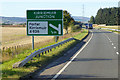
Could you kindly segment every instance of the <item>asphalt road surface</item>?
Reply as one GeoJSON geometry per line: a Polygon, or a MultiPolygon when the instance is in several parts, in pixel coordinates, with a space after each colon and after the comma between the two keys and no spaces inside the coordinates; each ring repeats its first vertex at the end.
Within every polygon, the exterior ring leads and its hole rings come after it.
{"type": "Polygon", "coordinates": [[[56,79],[72,79],[89,78],[118,78],[118,53],[119,55],[118,48],[118,34],[117,34],[110,32],[101,30],[91,29],[92,32],[89,37],[88,35],[88,41],[86,38],[84,41],[77,45],[69,51],[62,57],[58,59],[49,65],[41,71],[39,71],[35,74],[34,78],[47,78],[55,80],[56,79]]]}

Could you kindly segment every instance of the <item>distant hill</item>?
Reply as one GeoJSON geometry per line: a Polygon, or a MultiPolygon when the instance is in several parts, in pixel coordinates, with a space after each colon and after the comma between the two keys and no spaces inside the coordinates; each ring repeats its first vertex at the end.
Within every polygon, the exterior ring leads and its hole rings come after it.
{"type": "MultiPolygon", "coordinates": [[[[0,16],[0,19],[2,19],[2,23],[11,24],[16,24],[25,23],[26,22],[26,18],[18,17],[6,17],[0,16]]],[[[0,21],[0,23],[1,23],[1,22],[0,21]]]]}
{"type": "Polygon", "coordinates": [[[71,16],[73,17],[75,21],[88,22],[90,19],[91,18],[79,16],[71,16]]]}
{"type": "MultiPolygon", "coordinates": [[[[12,24],[16,24],[25,23],[26,22],[26,18],[20,17],[6,17],[0,16],[0,19],[2,19],[2,23],[0,20],[0,23],[12,24]]],[[[83,17],[79,16],[71,16],[73,17],[75,21],[87,22],[91,19],[87,17],[84,17],[84,20],[83,17]]]]}

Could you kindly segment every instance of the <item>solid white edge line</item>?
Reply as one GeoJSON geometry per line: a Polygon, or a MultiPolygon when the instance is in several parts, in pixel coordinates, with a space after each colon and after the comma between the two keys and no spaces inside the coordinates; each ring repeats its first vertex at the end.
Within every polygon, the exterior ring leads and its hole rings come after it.
{"type": "Polygon", "coordinates": [[[110,42],[112,42],[109,37],[105,34],[106,38],[107,37],[110,42]]]}
{"type": "Polygon", "coordinates": [[[93,32],[91,30],[92,34],[91,37],[83,47],[78,51],[68,63],[55,75],[51,80],[55,80],[65,69],[66,67],[67,69],[67,66],[76,58],[74,57],[78,57],[77,56],[88,44],[91,40],[93,36],[93,32]]]}

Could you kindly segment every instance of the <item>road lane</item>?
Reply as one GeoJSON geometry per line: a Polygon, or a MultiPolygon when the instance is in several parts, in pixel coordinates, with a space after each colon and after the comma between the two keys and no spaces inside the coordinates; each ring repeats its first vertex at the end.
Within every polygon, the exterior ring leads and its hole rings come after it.
{"type": "MultiPolygon", "coordinates": [[[[84,49],[69,65],[57,78],[118,78],[118,55],[116,55],[116,52],[114,48],[109,40],[105,35],[105,34],[108,35],[111,33],[103,31],[102,32],[98,30],[95,30],[94,28],[93,33],[94,34],[92,39],[89,43],[84,49]]],[[[116,43],[117,45],[117,40],[116,43]]],[[[112,42],[112,39],[111,40],[112,42]]]]}
{"type": "Polygon", "coordinates": [[[74,53],[78,52],[81,48],[83,48],[84,45],[85,47],[86,42],[87,44],[90,39],[91,37],[92,39],[91,35],[92,35],[90,32],[88,36],[87,36],[82,40],[81,41],[76,39],[78,42],[78,44],[73,47],[69,48],[71,49],[66,52],[63,53],[65,54],[61,57],[57,59],[51,63],[43,69],[42,70],[38,70],[31,76],[35,79],[43,79],[41,80],[46,79],[50,79],[54,77],[64,66],[68,63],[70,59],[72,59],[73,56],[77,54],[74,53]]]}
{"type": "MultiPolygon", "coordinates": [[[[118,44],[120,44],[118,40],[119,40],[118,37],[119,34],[116,34],[112,32],[106,31],[107,32],[105,33],[104,33],[110,40],[113,47],[117,47],[115,49],[117,53],[118,51],[119,47],[118,49],[118,44]]],[[[105,32],[104,30],[100,30],[101,32],[105,32]]]]}

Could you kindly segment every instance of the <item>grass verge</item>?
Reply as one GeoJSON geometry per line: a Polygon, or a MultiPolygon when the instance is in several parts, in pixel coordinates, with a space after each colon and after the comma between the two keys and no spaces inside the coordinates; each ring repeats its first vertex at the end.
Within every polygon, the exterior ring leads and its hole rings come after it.
{"type": "Polygon", "coordinates": [[[114,32],[120,34],[120,32],[118,31],[110,30],[106,30],[109,31],[114,32]]]}
{"type": "Polygon", "coordinates": [[[111,30],[105,29],[101,29],[104,30],[116,33],[120,34],[120,32],[118,31],[111,30]]]}
{"type": "MultiPolygon", "coordinates": [[[[2,65],[2,74],[3,80],[5,80],[5,78],[9,79],[10,78],[15,79],[19,79],[19,78],[28,74],[35,71],[37,69],[41,68],[46,65],[48,64],[55,59],[56,59],[61,56],[71,47],[77,44],[79,42],[75,40],[73,40],[69,42],[62,45],[62,46],[55,48],[57,49],[52,49],[52,51],[48,53],[49,52],[45,53],[39,57],[34,57],[33,60],[29,61],[24,67],[18,68],[12,68],[12,65],[16,62],[21,61],[26,58],[26,56],[30,55],[30,54],[36,50],[41,49],[39,48],[38,48],[34,50],[27,50],[20,54],[19,54],[17,58],[13,58],[12,60],[4,62],[0,65],[0,68],[2,65]]],[[[88,30],[85,30],[85,28],[83,32],[78,34],[74,36],[73,37],[80,40],[84,38],[88,33],[88,30]]],[[[54,44],[56,43],[51,43],[45,46],[44,47],[54,44]]]]}

